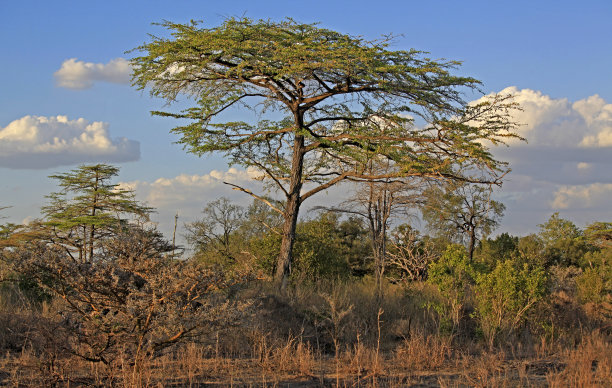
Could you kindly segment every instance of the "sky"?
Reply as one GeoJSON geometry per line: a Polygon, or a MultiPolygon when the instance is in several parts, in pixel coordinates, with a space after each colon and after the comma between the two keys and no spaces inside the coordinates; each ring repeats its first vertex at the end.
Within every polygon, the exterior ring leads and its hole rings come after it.
{"type": "MultiPolygon", "coordinates": [[[[253,173],[239,166],[230,167],[220,155],[209,155],[199,158],[184,151],[170,129],[178,124],[170,119],[150,116],[150,110],[164,110],[164,102],[130,86],[130,58],[138,54],[128,51],[150,40],[149,35],[163,36],[166,32],[154,22],[202,20],[205,27],[214,27],[229,17],[281,20],[286,17],[372,40],[391,33],[397,36],[391,49],[415,49],[429,52],[431,58],[462,61],[455,73],[480,79],[482,93],[513,93],[524,110],[514,118],[523,124],[517,131],[529,141],[492,150],[497,158],[509,162],[512,170],[494,196],[507,206],[499,231],[521,236],[533,232],[555,212],[582,227],[594,221],[612,221],[612,22],[612,4],[609,0],[471,1],[438,0],[422,1],[397,0],[361,1],[214,1],[196,0],[66,1],[0,0],[0,20],[0,202],[2,222],[23,223],[40,216],[40,209],[58,185],[48,175],[69,171],[84,163],[108,162],[121,168],[117,181],[135,190],[136,198],[158,209],[153,219],[168,236],[178,212],[180,235],[183,222],[195,221],[205,204],[222,196],[247,206],[252,199],[221,183],[225,180],[255,188],[253,173]]],[[[313,204],[341,202],[346,190],[333,190],[308,200],[313,204]]],[[[466,96],[467,100],[480,98],[480,94],[466,96]]]]}

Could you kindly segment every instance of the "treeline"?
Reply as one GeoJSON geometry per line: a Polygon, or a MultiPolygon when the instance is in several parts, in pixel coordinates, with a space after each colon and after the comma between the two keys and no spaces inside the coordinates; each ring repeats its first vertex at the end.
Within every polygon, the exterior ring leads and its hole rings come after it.
{"type": "MultiPolygon", "coordinates": [[[[17,354],[27,347],[38,349],[41,360],[53,356],[47,368],[57,368],[53,360],[74,357],[113,368],[127,360],[135,371],[148,361],[175,352],[187,343],[210,344],[216,335],[216,350],[246,336],[244,331],[255,326],[280,338],[302,333],[304,343],[318,344],[320,352],[338,355],[341,350],[361,341],[371,344],[382,341],[386,350],[394,350],[399,339],[417,335],[450,338],[453,343],[481,344],[488,349],[519,343],[533,344],[540,340],[576,342],[578,327],[609,331],[611,319],[612,265],[612,223],[596,222],[582,229],[555,213],[539,227],[539,233],[524,236],[490,235],[500,220],[504,205],[491,200],[483,189],[432,186],[402,202],[401,209],[421,210],[428,229],[422,232],[407,224],[391,224],[392,217],[376,218],[385,212],[361,212],[350,206],[320,209],[297,223],[290,282],[284,293],[272,285],[281,239],[282,216],[258,200],[245,209],[224,198],[206,204],[199,219],[186,225],[189,258],[147,220],[153,209],[135,201],[134,193],[111,183],[119,169],[98,163],[50,177],[58,181],[59,191],[49,194],[40,219],[26,225],[3,224],[0,238],[2,323],[7,331],[0,336],[0,349],[17,354]],[[288,313],[302,319],[261,322],[263,312],[288,313]]],[[[370,210],[378,201],[377,196],[368,196],[370,210]]]]}

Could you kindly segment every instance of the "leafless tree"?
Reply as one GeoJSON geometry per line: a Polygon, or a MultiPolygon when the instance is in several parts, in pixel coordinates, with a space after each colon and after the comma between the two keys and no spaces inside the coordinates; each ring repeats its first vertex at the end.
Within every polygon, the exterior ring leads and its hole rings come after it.
{"type": "Polygon", "coordinates": [[[421,239],[418,232],[407,225],[400,225],[394,232],[390,241],[390,248],[387,252],[388,260],[389,264],[398,268],[402,273],[402,277],[406,280],[414,281],[419,280],[425,280],[427,276],[427,269],[429,265],[437,256],[431,241],[421,239]]]}

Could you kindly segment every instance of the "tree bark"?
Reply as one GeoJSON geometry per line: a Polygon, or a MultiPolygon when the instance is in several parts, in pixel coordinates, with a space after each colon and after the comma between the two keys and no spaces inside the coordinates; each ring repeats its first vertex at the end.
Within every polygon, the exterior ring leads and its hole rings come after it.
{"type": "Polygon", "coordinates": [[[89,261],[92,262],[93,260],[94,249],[95,229],[94,220],[96,215],[96,211],[98,204],[98,190],[100,182],[100,172],[96,170],[95,175],[95,181],[94,185],[93,190],[94,195],[92,201],[92,209],[91,211],[92,223],[90,231],[89,244],[89,261]]]}
{"type": "Polygon", "coordinates": [[[469,262],[472,263],[473,261],[473,256],[475,248],[476,240],[475,230],[476,229],[472,228],[469,233],[469,247],[468,245],[469,262]]]}
{"type": "Polygon", "coordinates": [[[278,287],[281,291],[285,291],[291,271],[293,244],[295,240],[295,232],[298,218],[299,208],[301,204],[301,198],[300,193],[302,185],[303,160],[304,156],[304,137],[301,135],[296,135],[294,141],[290,183],[286,205],[284,211],[284,222],[281,245],[276,268],[275,281],[278,287]]]}

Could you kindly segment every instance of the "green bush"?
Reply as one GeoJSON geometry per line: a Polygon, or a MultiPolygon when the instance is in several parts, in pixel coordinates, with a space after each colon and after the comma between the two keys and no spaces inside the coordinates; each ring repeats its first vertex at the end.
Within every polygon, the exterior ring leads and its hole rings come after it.
{"type": "Polygon", "coordinates": [[[592,302],[595,303],[600,303],[610,299],[612,294],[612,249],[609,248],[604,250],[595,252],[590,252],[585,255],[583,259],[586,267],[581,275],[576,278],[577,293],[580,300],[584,303],[592,302]]]}
{"type": "Polygon", "coordinates": [[[474,267],[470,262],[468,254],[466,250],[462,245],[451,244],[437,262],[431,264],[428,271],[428,282],[435,285],[439,290],[445,301],[445,304],[428,306],[434,309],[440,316],[441,328],[445,332],[445,327],[451,320],[453,332],[457,328],[461,320],[467,292],[474,281],[476,271],[474,267]]]}
{"type": "Polygon", "coordinates": [[[501,333],[508,333],[517,328],[524,320],[528,312],[546,293],[547,278],[543,267],[531,267],[525,264],[521,266],[516,260],[507,260],[497,264],[493,272],[481,274],[476,278],[476,308],[475,315],[479,320],[481,329],[490,346],[492,346],[496,337],[501,333]]]}

